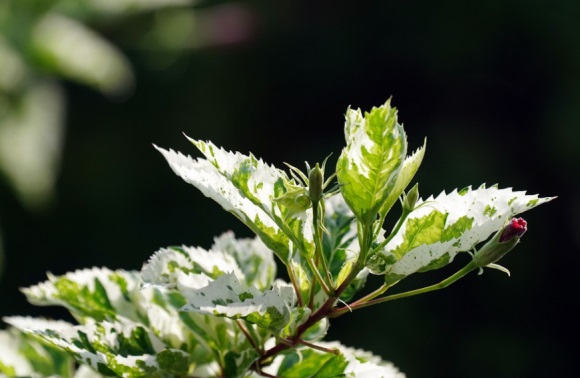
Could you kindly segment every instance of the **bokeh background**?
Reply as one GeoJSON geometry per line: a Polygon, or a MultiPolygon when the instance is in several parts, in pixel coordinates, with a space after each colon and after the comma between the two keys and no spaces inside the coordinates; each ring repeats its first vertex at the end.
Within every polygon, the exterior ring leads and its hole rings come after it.
{"type": "MultiPolygon", "coordinates": [[[[511,278],[492,270],[469,276],[445,290],[357,311],[334,321],[328,336],[351,346],[366,349],[394,362],[409,378],[456,377],[563,377],[577,374],[578,311],[580,228],[579,165],[580,157],[580,3],[574,0],[465,2],[461,1],[276,1],[98,0],[58,1],[6,0],[0,7],[0,232],[1,243],[0,316],[23,314],[66,318],[62,309],[33,307],[17,289],[44,280],[47,271],[57,274],[94,265],[137,270],[158,247],[183,244],[209,247],[214,235],[232,229],[239,237],[251,235],[237,220],[174,175],[152,144],[196,154],[181,132],[245,153],[250,151],[274,165],[321,161],[331,152],[335,160],[343,145],[343,115],[348,106],[370,109],[392,96],[414,151],[427,138],[427,155],[416,177],[422,196],[484,182],[559,198],[525,215],[530,227],[520,246],[501,261],[513,272],[511,278]]],[[[433,284],[468,260],[460,255],[448,270],[409,277],[406,288],[433,284]]]]}

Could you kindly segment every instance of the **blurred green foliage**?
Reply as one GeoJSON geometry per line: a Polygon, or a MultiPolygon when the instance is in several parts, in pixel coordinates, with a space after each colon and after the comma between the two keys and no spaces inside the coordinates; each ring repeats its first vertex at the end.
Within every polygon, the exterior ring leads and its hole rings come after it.
{"type": "Polygon", "coordinates": [[[60,0],[45,1],[23,0],[8,0],[0,4],[0,167],[25,205],[35,208],[45,205],[52,197],[56,174],[58,170],[63,140],[65,99],[57,80],[63,78],[89,86],[111,97],[127,95],[135,83],[130,65],[123,53],[105,38],[91,28],[93,24],[101,26],[122,20],[135,14],[158,8],[187,4],[187,0],[138,1],[134,0],[106,1],[84,0],[80,1],[60,0]]]}
{"type": "MultiPolygon", "coordinates": [[[[423,193],[433,193],[479,183],[498,184],[558,198],[549,206],[527,216],[529,230],[518,249],[504,259],[513,277],[491,272],[471,277],[443,292],[352,314],[332,323],[330,338],[370,350],[393,362],[411,377],[530,377],[575,375],[574,335],[580,332],[572,299],[580,280],[573,268],[580,264],[579,239],[580,182],[576,174],[580,160],[580,3],[570,0],[551,2],[514,0],[479,3],[410,1],[388,2],[213,1],[128,14],[105,12],[90,18],[79,4],[115,4],[121,1],[47,1],[13,0],[0,3],[0,49],[9,49],[23,67],[40,67],[40,61],[21,49],[34,24],[20,21],[18,38],[7,35],[4,21],[16,14],[12,7],[30,8],[32,4],[62,4],[56,13],[109,43],[132,69],[125,93],[105,91],[106,97],[55,71],[55,65],[34,68],[32,78],[62,94],[41,97],[67,104],[51,117],[35,112],[34,119],[67,124],[66,138],[56,142],[41,136],[39,144],[54,145],[61,158],[39,160],[61,168],[53,179],[53,205],[38,214],[27,211],[7,181],[0,186],[0,208],[5,254],[5,272],[0,283],[0,315],[50,315],[53,309],[39,310],[27,304],[17,288],[40,282],[48,269],[56,274],[93,265],[136,270],[158,247],[178,244],[209,246],[213,237],[231,227],[239,237],[250,234],[211,202],[173,176],[150,143],[192,152],[180,132],[199,139],[210,139],[226,148],[253,153],[278,166],[283,160],[300,167],[305,159],[313,163],[342,148],[343,113],[346,106],[369,108],[393,94],[414,150],[428,137],[427,156],[417,177],[423,193]],[[272,142],[279,133],[284,136],[284,147],[272,142]]],[[[30,103],[3,88],[29,88],[0,69],[0,130],[16,105],[30,103]]],[[[1,135],[0,144],[15,145],[18,138],[1,135]]],[[[424,274],[425,285],[439,278],[424,274]]],[[[17,170],[26,171],[24,160],[18,160],[17,170]]],[[[10,59],[1,53],[0,66],[10,59]]],[[[4,178],[9,178],[1,156],[4,178]]]]}
{"type": "Polygon", "coordinates": [[[183,7],[192,4],[191,0],[7,0],[0,3],[0,174],[13,189],[24,206],[33,211],[41,210],[52,204],[65,139],[66,99],[61,83],[62,79],[90,87],[113,100],[121,100],[131,95],[135,84],[133,70],[125,54],[100,32],[112,28],[122,28],[122,24],[141,15],[152,18],[147,24],[146,33],[127,39],[128,44],[160,55],[149,60],[157,65],[170,64],[186,50],[198,48],[203,45],[223,42],[218,36],[199,32],[204,30],[196,27],[195,9],[183,7]]]}

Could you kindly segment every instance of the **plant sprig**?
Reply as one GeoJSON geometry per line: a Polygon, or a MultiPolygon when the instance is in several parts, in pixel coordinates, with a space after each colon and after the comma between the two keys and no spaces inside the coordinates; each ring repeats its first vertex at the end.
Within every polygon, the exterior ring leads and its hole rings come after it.
{"type": "Polygon", "coordinates": [[[158,148],[174,172],[248,226],[257,235],[252,239],[238,239],[230,232],[217,237],[211,249],[184,246],[164,248],[155,253],[140,272],[113,271],[103,268],[78,271],[61,276],[48,275],[48,281],[22,290],[35,305],[64,305],[80,324],[19,317],[5,318],[13,330],[0,332],[0,343],[13,352],[0,356],[0,374],[34,376],[71,374],[73,362],[86,366],[75,373],[85,376],[219,377],[354,376],[363,371],[378,377],[397,378],[405,377],[392,364],[379,361],[368,353],[323,341],[329,320],[366,307],[443,289],[473,271],[488,267],[508,271],[495,263],[516,246],[527,228],[527,222],[514,216],[553,199],[495,186],[456,190],[423,200],[416,185],[407,190],[424,157],[425,144],[408,157],[406,135],[390,100],[368,112],[347,109],[345,127],[346,145],[338,159],[336,170],[325,178],[328,158],[303,172],[290,165],[288,172],[267,164],[254,156],[227,151],[209,142],[190,139],[204,156],[195,159],[174,151],[158,148]],[[446,267],[461,251],[472,254],[469,262],[442,282],[408,291],[391,294],[389,289],[413,274],[446,267]],[[358,299],[357,292],[364,287],[368,274],[383,275],[384,283],[358,299]],[[394,225],[385,224],[386,216],[399,198],[403,210],[394,225]],[[286,267],[291,283],[276,279],[275,257],[286,267]],[[21,353],[40,341],[43,355],[21,353]],[[53,360],[52,366],[40,361],[53,360]]]}

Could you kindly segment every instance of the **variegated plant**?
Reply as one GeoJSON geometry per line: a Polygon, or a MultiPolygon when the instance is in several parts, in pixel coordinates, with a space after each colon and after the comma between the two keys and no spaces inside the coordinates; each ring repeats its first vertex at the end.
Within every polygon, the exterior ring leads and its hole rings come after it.
{"type": "Polygon", "coordinates": [[[185,246],[164,248],[154,254],[140,272],[114,271],[103,268],[77,271],[59,277],[49,274],[48,281],[22,290],[30,302],[39,305],[60,305],[66,307],[80,324],[12,316],[4,320],[13,327],[0,333],[0,372],[6,376],[146,377],[404,377],[393,365],[362,351],[323,341],[330,319],[360,308],[444,288],[471,271],[489,267],[508,271],[495,263],[516,245],[528,226],[516,215],[550,200],[523,192],[484,186],[456,190],[423,200],[419,196],[417,185],[405,191],[423,160],[425,145],[408,156],[406,135],[389,100],[384,105],[363,114],[360,110],[347,109],[345,130],[346,146],[338,159],[336,172],[325,178],[326,161],[302,172],[292,166],[288,172],[267,164],[252,155],[229,152],[209,142],[191,140],[204,156],[196,159],[158,147],[174,171],[248,226],[257,236],[253,239],[236,239],[231,232],[219,236],[209,250],[185,246]],[[440,268],[450,263],[460,251],[472,254],[468,264],[440,283],[410,291],[386,295],[395,284],[414,273],[440,268]],[[354,299],[369,273],[382,275],[385,283],[367,295],[354,299]],[[391,232],[385,231],[385,217],[399,198],[403,209],[391,232]],[[290,278],[289,283],[276,279],[275,254],[290,278]]]}

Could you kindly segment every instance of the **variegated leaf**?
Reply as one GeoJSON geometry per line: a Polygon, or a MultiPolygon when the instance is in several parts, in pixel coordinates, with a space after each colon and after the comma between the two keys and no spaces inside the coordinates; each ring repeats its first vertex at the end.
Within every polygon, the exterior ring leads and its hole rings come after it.
{"type": "Polygon", "coordinates": [[[80,365],[76,371],[73,377],[74,378],[102,378],[103,376],[88,366],[86,365],[80,365]]]}
{"type": "Polygon", "coordinates": [[[513,192],[511,188],[499,189],[495,186],[488,188],[483,186],[475,190],[470,187],[460,191],[456,190],[448,194],[442,193],[436,198],[431,197],[424,201],[418,200],[416,208],[409,216],[399,231],[389,242],[381,253],[384,264],[382,267],[373,266],[375,273],[386,272],[386,279],[389,284],[418,271],[425,271],[439,268],[451,262],[458,252],[471,250],[478,244],[500,229],[511,217],[551,200],[552,198],[540,198],[536,195],[527,195],[522,191],[513,192]]]}
{"type": "Polygon", "coordinates": [[[269,215],[275,222],[288,236],[297,247],[306,255],[312,255],[314,251],[312,224],[312,213],[311,209],[300,212],[295,211],[274,200],[282,196],[289,190],[286,183],[290,183],[292,187],[296,184],[293,179],[289,179],[285,172],[265,163],[251,154],[247,156],[238,152],[234,153],[216,146],[210,142],[200,141],[188,138],[204,155],[209,162],[215,166],[217,170],[239,190],[243,196],[251,201],[269,215]]]}
{"type": "Polygon", "coordinates": [[[243,286],[234,274],[224,274],[213,280],[204,275],[188,274],[178,271],[177,278],[178,291],[185,297],[187,302],[180,310],[223,316],[234,319],[244,319],[250,323],[277,332],[285,326],[290,320],[290,309],[296,300],[293,286],[278,282],[270,289],[262,292],[254,287],[243,286]]]}
{"type": "Polygon", "coordinates": [[[405,378],[405,375],[398,370],[392,363],[383,361],[379,357],[375,356],[368,352],[346,347],[337,342],[320,342],[316,344],[323,348],[339,350],[340,354],[335,354],[313,349],[301,348],[294,352],[277,358],[272,365],[264,371],[282,377],[320,378],[325,377],[380,378],[405,378]]]}
{"type": "Polygon", "coordinates": [[[34,286],[22,289],[27,298],[31,303],[44,306],[53,305],[59,305],[68,309],[81,323],[106,320],[114,321],[120,318],[125,318],[142,323],[154,331],[164,342],[173,347],[180,348],[185,348],[194,355],[202,347],[179,319],[178,307],[182,306],[184,299],[177,293],[167,292],[163,293],[152,287],[141,289],[142,281],[137,272],[120,270],[112,271],[106,268],[95,268],[70,272],[62,276],[55,276],[48,273],[49,280],[34,286]]]}
{"type": "Polygon", "coordinates": [[[267,212],[250,200],[235,186],[233,182],[221,173],[215,166],[205,159],[194,159],[177,152],[156,147],[165,157],[173,171],[187,182],[193,185],[206,196],[214,200],[226,210],[234,215],[253,231],[268,247],[274,251],[283,262],[287,262],[289,257],[289,239],[267,212]]]}
{"type": "MultiPolygon", "coordinates": [[[[250,323],[257,322],[264,326],[267,321],[259,319],[260,314],[234,313],[236,311],[245,311],[239,308],[228,314],[202,309],[191,308],[199,302],[190,303],[190,296],[192,292],[205,290],[221,277],[230,274],[239,276],[244,285],[238,281],[238,287],[249,287],[243,277],[245,271],[254,275],[253,284],[269,282],[268,289],[273,284],[274,262],[270,251],[265,248],[258,239],[248,239],[236,240],[230,232],[215,239],[215,245],[208,251],[198,248],[181,247],[164,249],[156,253],[144,268],[142,274],[146,286],[155,286],[171,290],[175,289],[181,299],[180,303],[174,303],[180,310],[179,318],[192,334],[199,344],[212,352],[219,362],[220,369],[237,369],[240,373],[259,357],[240,329],[237,323],[225,317],[230,316],[234,319],[247,318],[246,328],[252,332],[254,341],[260,345],[271,335],[268,331],[250,323]],[[244,265],[243,269],[238,266],[238,261],[244,265]],[[226,253],[221,249],[227,249],[226,253]]],[[[215,298],[215,302],[227,305],[229,297],[215,298]]],[[[249,293],[261,293],[258,289],[250,286],[249,293]]],[[[266,293],[273,292],[269,289],[266,293]]]]}
{"type": "MultiPolygon", "coordinates": [[[[143,271],[147,270],[150,275],[154,272],[154,267],[166,267],[165,276],[156,285],[164,286],[163,293],[173,299],[169,308],[152,305],[148,312],[152,329],[156,329],[158,334],[163,335],[163,340],[169,339],[174,346],[179,340],[179,336],[191,335],[195,342],[190,342],[188,350],[192,360],[196,362],[196,371],[191,374],[195,376],[216,376],[227,370],[231,374],[227,376],[239,377],[259,356],[236,322],[227,318],[199,312],[181,311],[182,307],[187,305],[187,301],[180,292],[167,289],[172,287],[176,289],[181,286],[179,274],[190,274],[199,278],[200,288],[207,284],[209,278],[203,273],[195,274],[187,271],[183,266],[178,266],[175,260],[170,257],[184,257],[182,249],[164,251],[155,255],[162,258],[158,260],[155,256],[143,271]],[[160,313],[159,317],[153,317],[155,313],[160,313]]],[[[254,342],[261,346],[271,335],[269,331],[248,323],[244,327],[252,333],[254,342]]],[[[205,256],[206,268],[216,256],[211,256],[204,250],[205,256]]],[[[217,277],[222,273],[211,268],[217,277]]],[[[149,302],[157,304],[157,299],[153,298],[149,302]]],[[[153,286],[150,281],[146,286],[153,286]]],[[[157,289],[153,293],[159,293],[157,289]]]]}
{"type": "MultiPolygon", "coordinates": [[[[248,369],[260,356],[241,329],[238,321],[221,316],[210,315],[194,312],[181,312],[179,317],[205,348],[205,352],[191,356],[192,361],[202,362],[206,365],[198,365],[196,371],[190,376],[201,377],[211,377],[218,376],[227,370],[232,378],[244,376],[248,369]],[[206,363],[209,356],[212,363],[206,363]]],[[[246,322],[242,322],[247,331],[252,335],[252,339],[255,344],[263,347],[267,340],[271,338],[271,334],[268,330],[246,322]]]]}
{"type": "Polygon", "coordinates": [[[97,321],[106,320],[114,320],[118,316],[136,319],[142,318],[143,314],[138,298],[141,281],[137,272],[133,272],[120,270],[112,271],[106,268],[92,268],[67,273],[62,276],[55,276],[48,272],[48,281],[26,288],[21,289],[32,304],[44,306],[53,305],[63,306],[82,318],[91,318],[97,321]]]}
{"type": "MultiPolygon", "coordinates": [[[[397,120],[397,110],[391,107],[390,100],[378,108],[373,108],[363,116],[360,110],[347,109],[345,128],[346,146],[338,159],[337,168],[337,177],[345,200],[356,216],[365,226],[370,226],[387,199],[393,192],[397,183],[397,178],[403,164],[407,150],[406,136],[402,127],[397,120]]],[[[395,199],[400,194],[396,192],[395,199]]]]}
{"type": "Polygon", "coordinates": [[[0,330],[0,376],[13,377],[30,377],[34,378],[49,377],[67,377],[72,376],[72,359],[63,351],[57,348],[41,343],[33,337],[28,336],[14,328],[10,328],[6,330],[0,330]]]}
{"type": "Polygon", "coordinates": [[[177,288],[178,271],[187,274],[202,275],[211,279],[215,279],[221,275],[232,272],[242,278],[243,275],[234,257],[219,250],[207,250],[197,247],[180,246],[182,247],[174,247],[164,248],[156,252],[150,259],[144,267],[141,274],[143,281],[146,286],[152,285],[169,289],[173,289],[177,288]]]}
{"type": "Polygon", "coordinates": [[[246,284],[254,286],[261,290],[267,289],[274,283],[276,275],[276,264],[274,260],[272,251],[266,247],[264,243],[258,238],[248,239],[250,238],[236,239],[232,231],[225,233],[215,238],[211,250],[222,251],[228,255],[233,257],[239,267],[246,284]]]}
{"type": "Polygon", "coordinates": [[[416,173],[422,162],[424,156],[426,145],[426,139],[424,145],[418,149],[410,156],[406,157],[398,176],[394,187],[379,212],[382,215],[386,215],[401,194],[409,184],[416,173]]]}
{"type": "Polygon", "coordinates": [[[176,288],[176,272],[181,271],[185,273],[202,274],[213,279],[225,273],[233,273],[247,285],[254,286],[263,291],[271,286],[275,279],[276,266],[271,251],[258,239],[235,239],[233,232],[228,232],[214,240],[214,244],[210,250],[197,247],[171,247],[162,249],[154,254],[143,269],[141,274],[145,284],[170,288],[176,288]]]}
{"type": "Polygon", "coordinates": [[[189,354],[181,350],[169,348],[152,332],[141,325],[125,320],[114,322],[103,322],[77,326],[65,322],[19,317],[11,317],[3,319],[8,323],[26,333],[37,336],[50,344],[63,349],[72,356],[77,362],[88,365],[101,374],[107,376],[136,377],[149,376],[158,373],[185,375],[189,369],[189,354]]]}

